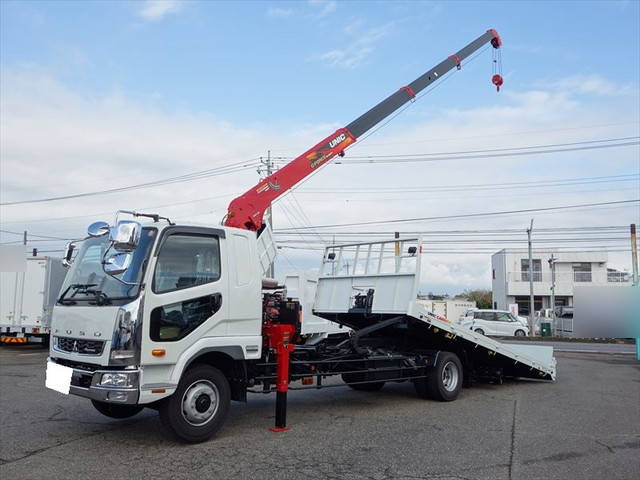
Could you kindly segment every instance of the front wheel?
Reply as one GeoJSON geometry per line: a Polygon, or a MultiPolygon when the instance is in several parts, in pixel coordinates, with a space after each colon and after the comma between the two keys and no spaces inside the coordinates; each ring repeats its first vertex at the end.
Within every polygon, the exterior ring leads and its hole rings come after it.
{"type": "Polygon", "coordinates": [[[522,337],[526,336],[526,333],[522,330],[516,330],[515,332],[515,336],[518,337],[522,337]]]}
{"type": "Polygon", "coordinates": [[[94,400],[91,401],[94,407],[97,410],[102,414],[108,417],[118,419],[124,419],[132,417],[142,411],[144,407],[140,405],[130,405],[116,404],[94,400]]]}
{"type": "Polygon", "coordinates": [[[485,334],[484,330],[479,328],[474,330],[475,332],[480,334],[483,335],[485,334]]]}
{"type": "Polygon", "coordinates": [[[193,443],[205,441],[212,437],[224,423],[228,414],[230,402],[230,387],[227,379],[221,371],[209,365],[200,364],[193,367],[184,373],[174,394],[163,401],[159,406],[160,418],[163,425],[166,429],[184,441],[193,443]]]}
{"type": "Polygon", "coordinates": [[[463,383],[463,372],[462,365],[457,355],[450,352],[440,352],[435,365],[428,373],[427,378],[415,380],[415,387],[418,394],[424,398],[429,398],[440,401],[452,401],[456,399],[459,393],[463,383]]]}

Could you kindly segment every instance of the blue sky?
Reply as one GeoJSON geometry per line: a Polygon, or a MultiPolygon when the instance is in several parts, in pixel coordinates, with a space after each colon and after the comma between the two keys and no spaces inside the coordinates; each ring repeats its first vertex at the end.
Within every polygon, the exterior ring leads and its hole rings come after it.
{"type": "MultiPolygon", "coordinates": [[[[165,2],[167,13],[144,16],[146,6],[139,2],[20,2],[2,1],[2,68],[38,68],[46,71],[71,88],[93,96],[118,92],[169,111],[198,110],[238,124],[336,122],[347,123],[373,102],[419,74],[490,27],[498,29],[504,39],[503,58],[507,89],[554,81],[575,72],[601,75],[621,85],[638,81],[638,48],[638,2],[358,2],[165,2]]],[[[435,95],[428,100],[434,109],[454,104],[470,107],[483,103],[492,90],[487,72],[491,65],[487,55],[477,62],[479,74],[463,80],[455,97],[435,95]]]]}
{"type": "MultiPolygon", "coordinates": [[[[491,51],[486,51],[442,83],[382,130],[348,152],[354,155],[408,154],[534,146],[640,136],[640,1],[575,2],[370,2],[364,1],[230,2],[162,1],[66,2],[0,1],[0,194],[3,202],[112,188],[184,174],[266,154],[267,149],[280,156],[297,155],[491,28],[501,33],[504,86],[499,94],[491,84],[491,51]]],[[[502,192],[460,193],[467,184],[492,184],[640,173],[640,149],[636,146],[535,156],[413,164],[330,165],[275,207],[276,227],[358,221],[367,218],[390,219],[640,198],[638,178],[595,185],[502,192]],[[458,186],[456,193],[353,193],[353,188],[444,186],[458,186]],[[343,190],[323,195],[321,189],[343,190]]],[[[87,223],[120,208],[157,208],[161,213],[187,221],[218,223],[229,201],[258,181],[254,167],[232,174],[164,188],[152,188],[75,200],[0,207],[3,230],[41,232],[72,239],[82,235],[87,223]]],[[[433,291],[489,285],[489,255],[433,256],[424,263],[433,291]]],[[[536,216],[540,227],[622,225],[640,221],[637,205],[536,216]]],[[[524,228],[531,215],[490,219],[420,223],[411,228],[524,228]]],[[[304,269],[317,265],[317,253],[290,250],[286,261],[304,269]]],[[[610,258],[623,269],[630,266],[626,253],[611,253],[610,258]]],[[[36,244],[49,249],[60,248],[60,242],[36,244]]],[[[13,235],[0,233],[0,242],[16,240],[13,235]]]]}

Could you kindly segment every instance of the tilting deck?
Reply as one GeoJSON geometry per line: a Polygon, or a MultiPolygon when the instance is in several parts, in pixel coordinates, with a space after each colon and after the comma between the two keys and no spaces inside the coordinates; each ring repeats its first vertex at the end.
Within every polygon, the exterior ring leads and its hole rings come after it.
{"type": "Polygon", "coordinates": [[[487,359],[505,369],[509,376],[550,380],[555,380],[556,372],[556,361],[553,355],[553,346],[518,344],[505,344],[457,324],[426,310],[425,306],[414,300],[409,307],[408,315],[427,324],[429,330],[435,330],[448,340],[470,342],[479,355],[486,355],[487,359]]]}
{"type": "Polygon", "coordinates": [[[476,366],[480,373],[484,368],[502,372],[501,376],[555,380],[556,363],[551,346],[504,344],[431,312],[417,300],[421,266],[422,238],[331,246],[325,249],[314,306],[315,314],[357,330],[394,316],[401,315],[408,317],[412,333],[425,348],[465,352],[468,361],[476,366]]]}

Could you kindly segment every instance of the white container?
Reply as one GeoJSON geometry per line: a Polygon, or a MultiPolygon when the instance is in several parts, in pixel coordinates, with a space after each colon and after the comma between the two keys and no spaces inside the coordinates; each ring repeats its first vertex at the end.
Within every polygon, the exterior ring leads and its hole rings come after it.
{"type": "Polygon", "coordinates": [[[419,299],[418,301],[424,305],[429,311],[454,322],[459,322],[461,317],[468,311],[476,308],[476,303],[472,301],[450,299],[448,300],[433,300],[419,299]]]}
{"type": "Polygon", "coordinates": [[[60,258],[44,257],[27,257],[25,270],[16,272],[0,272],[0,332],[4,343],[21,343],[29,341],[42,342],[47,342],[50,331],[52,309],[58,296],[67,271],[63,266],[60,258]],[[17,339],[24,339],[19,342],[17,339]]]}

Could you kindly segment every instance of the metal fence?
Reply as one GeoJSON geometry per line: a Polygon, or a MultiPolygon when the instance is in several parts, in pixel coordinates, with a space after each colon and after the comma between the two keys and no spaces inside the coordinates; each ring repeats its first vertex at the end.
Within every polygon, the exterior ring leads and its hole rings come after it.
{"type": "MultiPolygon", "coordinates": [[[[535,271],[531,272],[525,271],[508,272],[507,282],[521,282],[528,283],[531,274],[533,282],[546,282],[551,283],[552,279],[551,272],[547,272],[535,271]]],[[[575,271],[571,272],[556,272],[556,283],[589,283],[593,282],[593,273],[590,271],[575,271]]],[[[631,283],[631,277],[628,272],[608,272],[607,277],[607,283],[631,283]]]]}

